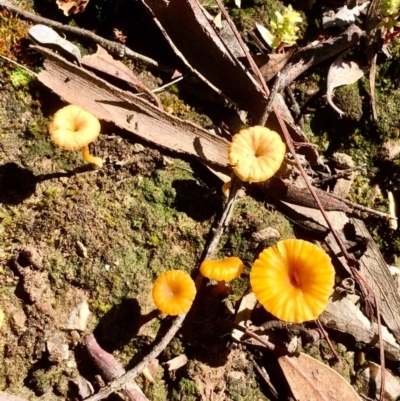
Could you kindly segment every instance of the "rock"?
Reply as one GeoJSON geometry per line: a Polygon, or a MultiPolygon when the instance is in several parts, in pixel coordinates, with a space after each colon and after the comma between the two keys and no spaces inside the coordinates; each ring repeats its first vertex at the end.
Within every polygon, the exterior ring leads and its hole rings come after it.
{"type": "Polygon", "coordinates": [[[67,323],[67,329],[81,331],[85,331],[90,313],[89,306],[86,300],[80,303],[72,310],[67,323]]]}
{"type": "Polygon", "coordinates": [[[68,341],[65,334],[63,332],[57,331],[58,332],[53,332],[48,335],[48,339],[46,343],[46,347],[49,354],[49,361],[52,362],[58,363],[69,358],[69,350],[68,341]]]}
{"type": "Polygon", "coordinates": [[[252,239],[256,242],[260,242],[273,239],[273,240],[277,240],[281,237],[279,231],[274,228],[270,227],[266,228],[261,230],[253,233],[252,235],[252,239]]]}
{"type": "MultiPolygon", "coordinates": [[[[381,382],[381,370],[380,366],[372,362],[368,361],[363,365],[362,371],[358,372],[356,382],[356,386],[359,390],[359,393],[363,394],[371,398],[371,392],[375,391],[375,398],[379,399],[380,390],[381,382]]],[[[390,372],[386,370],[385,373],[385,386],[384,401],[396,401],[400,395],[400,383],[396,379],[390,372]]]]}
{"type": "Polygon", "coordinates": [[[400,141],[396,141],[392,140],[391,141],[385,142],[379,149],[377,153],[377,157],[382,160],[392,160],[398,156],[400,152],[400,141]]]}

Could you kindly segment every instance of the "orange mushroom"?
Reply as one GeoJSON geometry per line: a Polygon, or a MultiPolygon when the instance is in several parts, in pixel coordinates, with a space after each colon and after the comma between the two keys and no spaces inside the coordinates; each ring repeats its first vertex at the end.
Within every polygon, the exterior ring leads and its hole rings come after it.
{"type": "Polygon", "coordinates": [[[226,285],[226,283],[240,276],[243,271],[244,266],[242,261],[237,257],[227,257],[226,259],[220,260],[207,259],[202,262],[200,266],[200,271],[203,276],[208,278],[217,280],[217,285],[212,291],[213,295],[217,295],[229,289],[226,285]]]}
{"type": "Polygon", "coordinates": [[[156,280],[153,286],[152,295],[155,304],[162,313],[170,315],[178,315],[187,312],[190,308],[194,300],[196,293],[196,289],[195,284],[191,277],[185,272],[177,270],[170,270],[160,275],[156,280]]]}
{"type": "Polygon", "coordinates": [[[257,299],[265,309],[278,318],[284,321],[295,323],[316,319],[326,307],[333,289],[335,274],[330,258],[321,248],[307,241],[295,239],[279,241],[276,245],[263,250],[254,264],[250,273],[250,281],[252,289],[257,299]]]}
{"type": "Polygon", "coordinates": [[[103,163],[102,159],[98,157],[92,156],[89,152],[88,144],[94,141],[99,135],[101,128],[99,120],[95,116],[79,107],[74,105],[68,105],[56,112],[49,127],[49,132],[52,139],[56,146],[66,150],[81,150],[83,156],[86,161],[94,165],[98,168],[101,168],[103,163]]]}
{"type": "Polygon", "coordinates": [[[262,126],[257,126],[242,130],[233,137],[228,149],[228,158],[234,172],[242,181],[251,182],[261,182],[266,180],[273,176],[278,170],[283,162],[286,149],[285,145],[278,133],[262,126]]]}

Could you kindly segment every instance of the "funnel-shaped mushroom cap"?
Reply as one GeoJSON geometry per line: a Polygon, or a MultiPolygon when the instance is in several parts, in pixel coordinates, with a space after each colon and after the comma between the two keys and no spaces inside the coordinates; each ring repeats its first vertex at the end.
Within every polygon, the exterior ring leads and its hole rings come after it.
{"type": "Polygon", "coordinates": [[[200,271],[203,276],[208,278],[213,279],[220,281],[230,281],[240,276],[243,271],[244,266],[242,261],[237,257],[227,257],[226,259],[220,260],[207,259],[203,261],[200,267],[200,271]]]}
{"type": "Polygon", "coordinates": [[[97,138],[100,132],[101,128],[99,120],[93,115],[77,106],[73,105],[69,105],[56,112],[49,127],[49,132],[52,139],[56,146],[66,150],[75,150],[82,149],[97,138]]]}
{"type": "Polygon", "coordinates": [[[241,180],[248,182],[261,182],[266,180],[273,176],[279,169],[284,159],[286,148],[279,134],[265,127],[256,126],[242,130],[234,136],[228,150],[228,154],[229,162],[232,166],[235,173],[241,180]]]}
{"type": "Polygon", "coordinates": [[[296,323],[316,319],[326,307],[329,301],[328,299],[332,292],[334,283],[335,271],[331,263],[330,257],[319,247],[306,241],[294,239],[290,239],[279,242],[274,246],[268,248],[261,252],[259,258],[255,261],[250,273],[250,281],[252,289],[258,301],[263,305],[265,309],[278,318],[284,321],[296,323]]]}
{"type": "Polygon", "coordinates": [[[192,304],[196,294],[196,288],[193,280],[187,273],[177,270],[171,270],[160,275],[155,281],[152,292],[153,300],[157,307],[162,313],[170,315],[177,315],[188,311],[192,304]]]}

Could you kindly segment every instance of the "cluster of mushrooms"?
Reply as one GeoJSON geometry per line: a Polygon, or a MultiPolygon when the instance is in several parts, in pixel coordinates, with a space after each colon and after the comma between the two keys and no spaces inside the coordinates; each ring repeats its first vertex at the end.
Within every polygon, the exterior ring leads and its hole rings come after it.
{"type": "MultiPolygon", "coordinates": [[[[333,289],[335,273],[330,258],[321,248],[307,241],[295,239],[287,239],[263,250],[255,261],[250,272],[250,284],[257,299],[266,310],[283,321],[295,323],[316,319],[326,307],[333,289]]],[[[228,150],[229,163],[237,177],[246,182],[262,182],[272,177],[279,169],[284,159],[286,148],[279,134],[265,127],[256,126],[242,130],[234,136],[228,150]]],[[[54,116],[49,128],[50,135],[56,145],[67,150],[81,150],[85,160],[98,168],[102,168],[102,159],[89,154],[88,144],[96,139],[100,132],[100,123],[96,117],[75,105],[69,105],[59,110],[54,116]]],[[[188,274],[179,270],[171,270],[163,273],[155,281],[152,292],[153,299],[158,309],[164,314],[177,315],[188,312],[196,296],[196,285],[188,274]]],[[[243,262],[237,257],[228,257],[222,260],[205,259],[199,268],[204,277],[218,281],[212,292],[216,295],[230,288],[224,284],[242,275],[244,267],[243,262]]]]}
{"type": "MultiPolygon", "coordinates": [[[[316,319],[326,307],[333,289],[335,273],[330,257],[319,247],[307,241],[295,239],[287,239],[263,250],[253,265],[250,272],[250,281],[251,287],[259,303],[269,312],[284,322],[298,323],[316,319]]],[[[228,150],[229,161],[235,173],[243,182],[262,182],[273,176],[279,169],[284,159],[286,148],[279,134],[265,127],[255,126],[241,131],[234,136],[228,150]]],[[[163,314],[176,315],[187,312],[193,303],[196,293],[195,283],[187,273],[177,270],[171,270],[160,275],[154,283],[152,294],[157,307],[163,314]]],[[[201,264],[200,271],[203,276],[218,281],[213,291],[214,295],[225,291],[225,282],[240,277],[244,267],[242,261],[237,257],[228,257],[222,260],[205,259],[201,264]]]]}

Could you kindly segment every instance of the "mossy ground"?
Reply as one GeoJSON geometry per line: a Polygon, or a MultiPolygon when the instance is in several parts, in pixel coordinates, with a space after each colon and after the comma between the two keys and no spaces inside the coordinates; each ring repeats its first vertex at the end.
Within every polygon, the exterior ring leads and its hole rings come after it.
{"type": "MultiPolygon", "coordinates": [[[[0,307],[7,315],[0,333],[0,389],[34,400],[73,398],[78,373],[91,380],[96,372],[84,353],[80,340],[83,334],[94,332],[100,343],[128,369],[149,349],[154,339],[162,334],[166,319],[158,315],[150,296],[152,281],[163,271],[176,268],[192,273],[195,269],[209,232],[225,201],[220,189],[221,183],[201,164],[155,148],[108,125],[104,125],[101,137],[90,150],[105,159],[105,168],[95,171],[85,164],[79,152],[66,152],[54,147],[48,137],[47,129],[50,118],[63,103],[34,80],[27,82],[25,74],[13,65],[0,60],[0,307]],[[68,303],[72,289],[85,291],[92,314],[85,333],[67,333],[67,341],[74,358],[57,364],[48,361],[46,341],[62,322],[50,318],[21,290],[21,278],[12,263],[13,257],[28,246],[34,247],[44,257],[40,272],[41,291],[52,294],[52,307],[68,303]]],[[[248,287],[247,273],[260,248],[251,238],[252,233],[266,227],[275,227],[283,238],[292,236],[291,226],[279,212],[267,209],[259,193],[250,191],[237,204],[231,225],[219,244],[218,256],[239,255],[245,263],[245,275],[232,284],[233,292],[224,302],[215,302],[206,288],[190,313],[183,329],[160,356],[161,364],[183,353],[189,357],[188,364],[174,373],[160,368],[153,385],[139,378],[138,382],[151,400],[267,400],[266,391],[254,372],[246,350],[232,345],[229,335],[215,319],[216,315],[230,317],[232,308],[248,287]]],[[[298,81],[295,88],[300,105],[307,114],[306,124],[310,138],[320,145],[327,158],[337,149],[350,154],[358,164],[366,162],[369,173],[358,177],[351,194],[352,200],[386,211],[386,200],[372,193],[373,182],[380,182],[383,191],[397,185],[400,174],[398,159],[390,163],[391,177],[381,173],[382,164],[374,157],[378,146],[387,139],[398,139],[399,91],[391,81],[399,55],[395,46],[394,60],[381,63],[378,71],[377,92],[379,119],[377,126],[370,124],[366,101],[367,83],[365,79],[350,86],[337,89],[335,102],[347,113],[342,120],[326,104],[323,98],[326,71],[324,67],[298,81]]],[[[207,126],[226,119],[232,110],[204,101],[211,97],[204,90],[202,98],[192,101],[183,82],[161,97],[164,106],[169,112],[207,126]]],[[[29,50],[25,41],[27,24],[2,11],[0,17],[0,51],[27,63],[35,70],[40,64],[39,58],[29,50]]],[[[116,21],[121,11],[110,1],[89,2],[87,13],[67,21],[110,37],[112,25],[104,15],[111,15],[116,21]]],[[[269,15],[283,3],[273,0],[243,2],[243,9],[232,12],[235,20],[244,32],[257,22],[267,25],[269,15]]],[[[385,223],[374,220],[369,227],[387,254],[400,251],[400,236],[387,230],[385,223]]],[[[36,1],[24,3],[45,15],[67,22],[52,3],[36,1]]],[[[151,46],[148,55],[163,61],[173,56],[169,50],[158,51],[160,36],[152,32],[146,36],[151,46]]],[[[136,40],[137,31],[133,28],[129,45],[138,51],[143,50],[136,40]]],[[[347,366],[338,369],[348,377],[347,366]]],[[[128,30],[127,24],[123,22],[117,28],[128,30]]],[[[314,26],[309,18],[308,31],[314,26]]],[[[324,350],[315,352],[324,358],[324,350]]]]}

